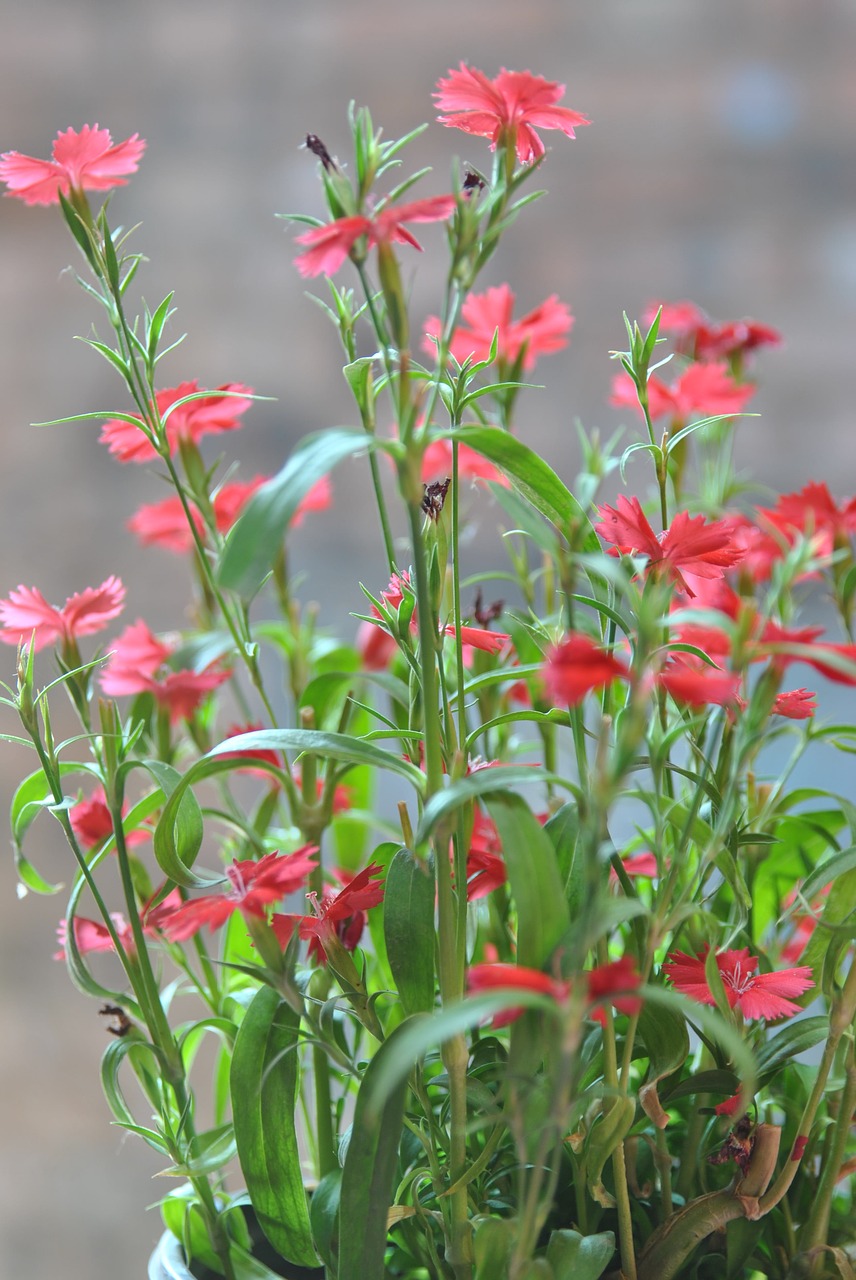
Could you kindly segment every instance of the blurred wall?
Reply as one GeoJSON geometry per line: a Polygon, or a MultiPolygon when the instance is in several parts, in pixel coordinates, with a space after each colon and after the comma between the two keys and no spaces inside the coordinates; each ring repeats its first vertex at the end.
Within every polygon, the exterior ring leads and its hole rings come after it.
{"type": "MultiPolygon", "coordinates": [[[[511,281],[525,310],[554,290],[573,307],[576,323],[569,352],[538,367],[550,389],[526,394],[520,417],[521,432],[568,478],[576,457],[575,417],[611,433],[621,419],[605,402],[612,371],[607,351],[623,344],[622,310],[636,317],[651,298],[692,298],[720,320],[749,315],[782,329],[788,346],[759,360],[763,384],[740,444],[740,461],[776,490],[824,478],[841,497],[856,492],[852,407],[856,305],[856,8],[851,0],[529,0],[441,0],[419,6],[398,1],[131,0],[6,0],[0,7],[0,148],[46,157],[58,129],[98,122],[120,140],[137,131],[149,141],[140,171],[112,201],[113,222],[142,223],[132,243],[147,256],[138,280],[150,305],[174,287],[179,311],[172,331],[189,337],[163,367],[164,383],[244,381],[277,400],[254,406],[242,435],[222,442],[229,457],[240,456],[243,476],[275,469],[303,433],[350,419],[335,337],[292,266],[294,229],[272,216],[285,211],[323,212],[312,158],[297,146],[310,130],[345,158],[347,101],[367,104],[390,137],[433,117],[430,95],[437,78],[463,59],[493,75],[502,64],[568,83],[565,103],[593,120],[572,143],[553,133],[541,178],[550,193],[510,232],[484,283],[511,281]]],[[[155,629],[176,624],[187,594],[184,567],[155,551],[141,555],[124,523],[137,505],[159,498],[163,487],[145,468],[119,467],[97,442],[97,425],[29,426],[74,412],[125,409],[115,374],[71,335],[89,333],[97,316],[65,267],[76,257],[56,211],[0,201],[0,372],[3,449],[0,471],[0,595],[22,581],[56,601],[117,571],[130,587],[126,620],[144,616],[155,629]]],[[[62,898],[16,901],[10,858],[0,874],[0,1012],[5,1030],[0,1060],[3,1125],[0,1275],[97,1280],[142,1274],[160,1221],[141,1209],[162,1194],[155,1158],[109,1126],[96,1075],[105,1034],[94,1010],[50,959],[62,898]]],[[[362,516],[364,473],[344,467],[336,474],[336,509],[298,531],[292,556],[329,621],[350,634],[358,580],[379,586],[382,567],[373,523],[362,516]]],[[[436,126],[413,147],[409,165],[434,164],[419,193],[446,190],[453,155],[486,166],[483,142],[436,126]]],[[[51,824],[42,818],[32,852],[48,875],[68,880],[70,871],[51,824]]],[[[0,762],[4,796],[30,764],[23,750],[7,747],[0,762]]],[[[413,283],[416,305],[436,311],[437,298],[424,272],[413,283]]],[[[14,658],[8,649],[0,679],[12,679],[14,658]]],[[[406,258],[407,272],[432,261],[406,258]]]]}

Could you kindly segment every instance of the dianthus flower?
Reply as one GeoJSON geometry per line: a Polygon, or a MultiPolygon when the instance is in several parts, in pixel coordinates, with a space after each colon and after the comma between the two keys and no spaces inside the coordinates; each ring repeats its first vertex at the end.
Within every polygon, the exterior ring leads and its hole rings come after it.
{"type": "Polygon", "coordinates": [[[118,577],[112,575],[96,588],[88,588],[69,597],[61,608],[50,605],[36,588],[21,585],[0,603],[0,641],[17,646],[22,643],[29,643],[34,632],[34,646],[36,651],[58,640],[63,648],[74,644],[78,638],[98,632],[121,613],[125,598],[125,588],[118,577]]]}
{"type": "MultiPolygon", "coordinates": [[[[801,1007],[786,997],[798,996],[814,986],[809,965],[758,975],[758,959],[750,956],[748,948],[719,952],[716,959],[729,1007],[736,1008],[749,1020],[764,1019],[769,1021],[799,1013],[801,1007]]],[[[706,951],[693,956],[680,952],[670,952],[661,969],[676,989],[703,1004],[716,1005],[705,975],[706,951]]]]}
{"type": "Polygon", "coordinates": [[[742,551],[735,546],[730,526],[724,520],[706,523],[702,515],[691,517],[687,511],[676,514],[670,526],[658,538],[645,516],[638,498],[619,495],[616,508],[606,505],[599,508],[600,521],[594,527],[603,539],[625,555],[645,554],[648,558],[648,571],[661,572],[691,597],[696,593],[688,586],[682,572],[704,579],[721,577],[742,558],[742,551]]]}
{"type": "Polygon", "coordinates": [[[316,846],[306,845],[288,856],[272,852],[257,860],[234,861],[225,871],[230,886],[219,894],[206,895],[185,903],[160,919],[160,927],[169,941],[180,942],[194,936],[206,923],[212,931],[222,926],[234,911],[239,910],[245,915],[265,919],[270,905],[303,887],[315,864],[316,846]]]}
{"type": "Polygon", "coordinates": [[[773,328],[750,319],[716,323],[692,302],[683,301],[675,303],[651,303],[643,315],[644,323],[651,324],[658,309],[662,308],[659,330],[660,334],[673,334],[677,340],[677,349],[696,360],[705,362],[740,357],[762,345],[781,345],[782,335],[773,328]]]}
{"type": "MultiPolygon", "coordinates": [[[[531,371],[541,355],[557,352],[566,346],[573,322],[569,309],[554,293],[533,310],[517,320],[512,319],[515,295],[506,283],[479,294],[470,294],[464,302],[461,313],[464,324],[454,330],[448,347],[452,355],[461,365],[469,358],[477,362],[488,359],[495,333],[497,337],[496,359],[501,365],[513,365],[523,350],[522,370],[531,371]]],[[[432,315],[425,321],[425,349],[433,356],[441,331],[441,321],[432,315]]]]}
{"type": "MultiPolygon", "coordinates": [[[[681,423],[694,419],[718,416],[733,416],[742,412],[756,390],[753,384],[735,382],[725,362],[715,362],[708,364],[695,363],[688,366],[670,386],[655,374],[650,377],[647,384],[649,414],[653,420],[665,416],[681,423]]],[[[618,407],[629,407],[641,411],[635,386],[628,374],[622,372],[614,377],[610,403],[618,407]]]]}
{"type": "MultiPolygon", "coordinates": [[[[156,545],[177,554],[186,554],[194,548],[194,542],[180,497],[172,496],[157,503],[144,505],[126,524],[144,545],[156,545]]],[[[266,481],[267,477],[257,477],[252,480],[227,482],[218,489],[211,501],[214,518],[218,532],[222,535],[229,531],[255,492],[266,481]]],[[[326,509],[332,501],[330,479],[326,476],[311,488],[299,505],[291,522],[290,528],[297,527],[307,512],[326,509]]],[[[204,540],[205,532],[203,517],[195,505],[190,503],[190,513],[199,536],[204,540]]]]}
{"type": "MultiPolygon", "coordinates": [[[[239,383],[223,384],[210,393],[199,395],[199,383],[195,380],[155,392],[155,406],[159,417],[165,421],[165,431],[171,454],[175,453],[182,439],[196,444],[206,434],[235,430],[243,424],[239,420],[251,405],[251,389],[239,383]],[[179,404],[187,395],[196,397],[179,404]]],[[[139,427],[132,422],[115,419],[104,422],[99,439],[120,462],[146,463],[159,456],[142,429],[142,418],[139,427]]]]}
{"type": "MultiPolygon", "coordinates": [[[[82,798],[69,809],[69,821],[80,844],[87,849],[95,848],[114,835],[114,829],[104,790],[99,785],[86,798],[82,798]]],[[[139,828],[125,834],[125,842],[128,847],[147,841],[149,834],[146,830],[139,828]]]]}
{"type": "Polygon", "coordinates": [[[173,647],[157,639],[142,620],[129,625],[114,643],[111,657],[101,676],[102,689],[109,696],[116,697],[150,692],[159,704],[168,708],[171,722],[190,717],[205,697],[229,677],[229,670],[208,668],[198,673],[188,669],[172,670],[167,665],[174,651],[173,647]]]}
{"type": "Polygon", "coordinates": [[[603,649],[590,637],[581,633],[571,633],[559,644],[547,652],[543,675],[548,695],[554,702],[566,705],[576,705],[593,689],[605,687],[617,679],[629,679],[629,671],[625,664],[603,649]]]}
{"type": "Polygon", "coordinates": [[[337,893],[324,892],[319,903],[316,893],[310,893],[308,897],[314,910],[311,915],[275,915],[271,925],[282,946],[286,944],[297,926],[300,938],[309,942],[308,954],[325,964],[327,949],[338,944],[350,952],[356,948],[364,930],[367,910],[383,900],[385,885],[377,880],[384,870],[381,865],[372,863],[352,877],[340,872],[338,878],[344,887],[337,893]]]}
{"type": "Polygon", "coordinates": [[[481,71],[461,63],[458,69],[450,69],[447,77],[440,79],[434,97],[438,110],[451,114],[438,115],[438,122],[470,134],[490,138],[492,150],[499,144],[514,148],[519,161],[525,165],[544,155],[545,147],[536,129],[560,130],[568,137],[575,138],[574,129],[591,123],[586,117],[568,108],[556,105],[565,92],[565,86],[526,71],[518,72],[502,69],[492,81],[481,71]]]}
{"type": "Polygon", "coordinates": [[[711,666],[693,655],[681,654],[662,669],[655,678],[657,685],[665,690],[679,703],[695,707],[710,705],[730,706],[738,702],[741,680],[739,675],[711,666]]]}
{"type": "Polygon", "coordinates": [[[58,134],[52,148],[53,160],[46,161],[11,151],[0,156],[0,179],[9,187],[5,195],[23,200],[27,205],[47,205],[59,203],[59,195],[68,196],[70,191],[107,190],[126,183],[125,175],[136,171],[146,144],[137,134],[114,146],[110,133],[96,125],[83,125],[79,133],[72,128],[58,134]]]}
{"type": "MultiPolygon", "coordinates": [[[[605,1014],[601,1006],[605,1003],[611,1003],[622,1012],[633,1014],[640,1011],[641,999],[629,993],[641,986],[641,978],[631,957],[625,956],[619,960],[602,965],[584,974],[589,1014],[596,1021],[605,1022],[605,1014]]],[[[525,990],[551,997],[559,1003],[567,1001],[572,989],[572,981],[556,979],[541,971],[514,964],[502,963],[487,963],[472,966],[467,972],[467,990],[472,993],[494,990],[525,990]]],[[[516,1007],[502,1011],[493,1020],[493,1027],[503,1027],[522,1015],[523,1009],[516,1007]]]]}
{"type": "MultiPolygon", "coordinates": [[[[476,451],[465,444],[458,444],[458,473],[460,480],[470,480],[474,485],[492,482],[508,487],[510,482],[491,462],[476,451]]],[[[422,465],[422,481],[426,483],[452,476],[452,441],[447,438],[433,440],[424,451],[422,465]]]]}
{"type": "Polygon", "coordinates": [[[431,222],[446,220],[456,208],[456,197],[450,194],[431,197],[399,206],[387,206],[373,216],[361,215],[346,216],[297,236],[295,242],[305,248],[294,261],[301,276],[333,275],[342,265],[360,238],[366,237],[367,249],[377,244],[405,243],[421,251],[421,245],[403,224],[407,222],[431,222]]]}

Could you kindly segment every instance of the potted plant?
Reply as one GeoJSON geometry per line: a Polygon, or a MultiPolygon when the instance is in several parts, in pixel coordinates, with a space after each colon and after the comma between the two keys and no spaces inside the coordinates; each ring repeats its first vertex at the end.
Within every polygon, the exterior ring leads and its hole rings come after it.
{"type": "Polygon", "coordinates": [[[626,446],[583,435],[581,473],[563,478],[515,432],[515,409],[537,362],[565,346],[573,318],[556,296],[517,316],[512,289],[479,278],[536,193],[548,129],[570,136],[589,121],[561,103],[563,87],[525,71],[487,75],[463,63],[437,82],[439,123],[472,136],[489,165],[457,168],[447,191],[422,196],[398,170],[413,136],[386,142],[365,109],[351,110],[347,165],[309,133],[327,214],[297,218],[296,269],[314,281],[342,347],[355,424],[307,437],[272,478],[237,478],[199,442],[240,428],[255,394],[241,383],[162,385],[158,364],[171,349],[172,294],[155,307],[131,303],[144,258],[92,200],[137,172],[145,143],[90,126],[58,134],[50,162],[6,152],[0,166],[10,196],[60,209],[84,261],[82,283],[103,325],[87,343],[116,369],[130,397],[99,432],[120,464],[148,463],[171,483],[171,496],[137,511],[130,524],[143,541],[186,556],[195,581],[192,625],[157,636],[143,620],[119,624],[127,592],[117,575],[51,605],[36,586],[18,585],[0,604],[1,639],[17,648],[17,680],[3,701],[21,720],[3,736],[36,753],[10,814],[20,879],[27,890],[52,892],[24,845],[43,809],[61,825],[75,872],[59,946],[73,980],[111,1019],[101,1078],[114,1119],[156,1150],[174,1184],[160,1204],[167,1230],[149,1276],[570,1280],[853,1275],[853,1170],[856,827],[852,799],[793,781],[795,763],[820,744],[853,752],[854,726],[815,719],[817,697],[790,676],[800,663],[826,682],[856,685],[853,627],[855,506],[816,484],[753,508],[731,465],[731,439],[754,394],[751,360],[779,334],[752,321],[717,324],[692,304],[658,304],[628,331],[612,394],[631,429],[626,446]],[[298,598],[286,553],[290,527],[330,503],[330,471],[349,457],[363,459],[390,581],[367,585],[355,641],[328,637],[298,598]],[[435,224],[448,245],[433,317],[413,316],[401,270],[419,224],[435,224]],[[460,531],[488,504],[505,530],[507,569],[472,566],[460,531]],[[820,582],[840,613],[843,641],[799,618],[820,582]],[[51,706],[67,694],[81,728],[59,742],[51,706]],[[767,749],[785,738],[793,749],[785,767],[767,749]]]}

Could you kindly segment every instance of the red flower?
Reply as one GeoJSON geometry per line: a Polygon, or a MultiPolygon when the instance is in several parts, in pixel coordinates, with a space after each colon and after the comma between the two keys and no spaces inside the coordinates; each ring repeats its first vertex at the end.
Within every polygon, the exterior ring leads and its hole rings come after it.
{"type": "Polygon", "coordinates": [[[688,585],[681,571],[705,579],[722,577],[726,570],[740,562],[743,552],[735,546],[730,526],[724,520],[706,523],[702,515],[691,517],[687,511],[678,513],[667,530],[657,537],[644,514],[638,499],[619,495],[616,508],[606,505],[599,508],[600,522],[594,526],[602,538],[624,555],[645,554],[648,558],[648,570],[661,571],[691,597],[695,594],[688,585]]]}
{"type": "Polygon", "coordinates": [[[484,897],[507,881],[507,869],[502,856],[500,841],[494,822],[477,808],[474,817],[474,824],[466,863],[467,885],[467,901],[474,901],[484,897]]]}
{"type": "MultiPolygon", "coordinates": [[[[758,975],[758,959],[749,955],[748,948],[719,952],[716,959],[730,1009],[738,1008],[745,1018],[772,1020],[800,1013],[800,1006],[785,997],[799,996],[814,985],[809,965],[758,975]]],[[[715,1000],[708,986],[705,974],[706,951],[692,957],[679,951],[668,954],[662,970],[676,988],[702,1004],[715,1005],[715,1000]]]]}
{"type": "MultiPolygon", "coordinates": [[[[567,999],[571,989],[570,982],[557,980],[541,971],[518,965],[500,962],[479,964],[470,967],[467,973],[467,990],[472,993],[495,990],[528,990],[550,997],[560,1003],[567,999]]],[[[516,1007],[504,1010],[493,1018],[492,1024],[494,1028],[505,1026],[522,1015],[524,1009],[516,1007]]]]}
{"type": "Polygon", "coordinates": [[[215,670],[210,667],[199,673],[187,669],[169,670],[166,665],[172,656],[173,648],[157,639],[141,619],[126,628],[114,643],[112,655],[101,676],[102,689],[109,696],[116,697],[151,692],[160,704],[169,708],[171,722],[190,717],[205,697],[229,677],[229,670],[215,670]]]}
{"type": "MultiPolygon", "coordinates": [[[[461,365],[470,357],[477,362],[488,359],[494,336],[497,332],[497,361],[507,365],[514,364],[525,346],[522,368],[527,371],[533,369],[539,356],[558,351],[566,347],[573,320],[568,308],[554,293],[536,308],[517,321],[512,320],[514,294],[506,283],[479,294],[470,294],[462,306],[462,317],[468,327],[460,326],[454,330],[449,346],[451,353],[461,365]]],[[[437,317],[431,316],[425,321],[426,349],[432,356],[437,348],[434,340],[440,336],[441,324],[437,317]]]]}
{"type": "Polygon", "coordinates": [[[606,1019],[604,1009],[597,1007],[605,1003],[610,1003],[621,1012],[631,1016],[641,1011],[642,1000],[637,996],[616,994],[638,989],[641,984],[641,977],[636,968],[635,961],[629,955],[624,955],[619,960],[601,965],[586,974],[589,1002],[593,1007],[590,1011],[591,1018],[605,1026],[606,1019]]]}
{"type": "Polygon", "coordinates": [[[816,694],[805,688],[800,688],[792,690],[781,692],[775,698],[771,713],[791,719],[803,719],[812,718],[816,709],[816,694]]]}
{"type": "Polygon", "coordinates": [[[381,624],[363,620],[359,625],[355,644],[361,658],[362,665],[366,670],[373,671],[386,670],[397,649],[397,642],[381,624]]]}
{"type": "Polygon", "coordinates": [[[428,222],[446,220],[456,208],[456,199],[452,194],[432,197],[399,206],[388,206],[373,216],[353,215],[335,220],[329,224],[314,228],[296,238],[296,243],[305,247],[294,262],[302,276],[332,275],[340,268],[358,240],[365,235],[368,248],[379,244],[405,243],[421,251],[421,245],[403,224],[407,222],[428,222]]]}
{"type": "Polygon", "coordinates": [[[535,128],[558,129],[571,138],[575,137],[574,128],[591,123],[583,115],[556,104],[565,92],[565,86],[526,72],[502,70],[492,81],[482,72],[461,62],[458,70],[450,69],[447,78],[439,80],[434,96],[437,108],[450,114],[438,116],[438,121],[446,126],[458,128],[470,134],[490,138],[492,150],[499,144],[514,147],[520,163],[530,163],[544,154],[544,145],[535,128]]]}
{"type": "Polygon", "coordinates": [[[680,659],[670,662],[655,678],[658,685],[666,690],[677,702],[696,707],[711,705],[729,706],[738,701],[741,682],[740,676],[711,666],[699,659],[683,654],[680,659]]]}
{"type": "Polygon", "coordinates": [[[264,919],[271,904],[303,887],[314,866],[318,847],[307,845],[289,855],[281,855],[275,852],[265,855],[259,860],[234,861],[225,871],[231,886],[222,893],[208,895],[189,901],[161,918],[160,927],[169,941],[182,942],[191,937],[207,924],[212,931],[222,926],[234,911],[264,919]]]}
{"type": "MultiPolygon", "coordinates": [[[[551,997],[558,1002],[564,1002],[571,992],[572,982],[565,980],[558,980],[541,971],[514,964],[492,963],[472,966],[468,971],[467,980],[468,991],[477,992],[499,989],[529,990],[551,997]]],[[[642,982],[631,957],[625,955],[620,960],[599,966],[585,975],[590,1016],[596,1021],[605,1022],[605,1014],[597,1006],[607,1002],[612,1003],[621,1011],[629,1014],[638,1013],[642,1005],[639,997],[617,993],[635,990],[642,982]]],[[[494,1018],[493,1027],[506,1025],[522,1015],[521,1007],[505,1010],[494,1018]]]]}
{"type": "Polygon", "coordinates": [[[36,588],[19,587],[11,592],[7,600],[0,601],[0,640],[16,646],[28,642],[35,631],[34,645],[37,650],[57,640],[64,646],[70,645],[80,637],[90,635],[101,630],[122,611],[126,590],[118,577],[112,575],[97,588],[87,588],[67,599],[61,609],[50,605],[36,588]]]}
{"type": "Polygon", "coordinates": [[[352,952],[358,944],[366,924],[366,911],[383,900],[385,885],[374,879],[385,870],[380,864],[370,864],[351,879],[339,871],[338,877],[344,886],[337,894],[324,892],[320,904],[315,893],[307,895],[314,909],[314,914],[304,916],[276,915],[271,926],[284,947],[297,925],[301,939],[309,941],[309,954],[324,964],[328,947],[335,942],[352,952]]]}
{"type": "Polygon", "coordinates": [[[780,496],[772,509],[758,508],[758,516],[765,525],[782,534],[788,544],[793,545],[796,536],[812,537],[819,555],[828,555],[834,547],[847,545],[856,530],[856,499],[852,498],[840,505],[832,498],[826,483],[808,483],[800,492],[780,496]]]}
{"type": "Polygon", "coordinates": [[[739,1091],[713,1108],[717,1115],[733,1116],[744,1101],[742,1091],[738,1090],[739,1091]]]}
{"type": "Polygon", "coordinates": [[[125,175],[136,171],[146,144],[137,134],[114,146],[110,133],[96,125],[84,125],[79,133],[72,128],[58,134],[52,148],[53,160],[45,161],[11,151],[0,156],[0,177],[8,187],[6,195],[20,199],[29,205],[47,205],[59,203],[59,192],[67,197],[71,190],[107,190],[126,183],[125,175]]]}
{"type": "Polygon", "coordinates": [[[617,679],[629,679],[629,669],[619,660],[599,647],[589,636],[579,633],[572,633],[567,636],[563,642],[550,650],[547,655],[543,675],[549,697],[556,703],[576,706],[592,689],[605,687],[617,679]]]}
{"type": "MultiPolygon", "coordinates": [[[[97,786],[86,799],[79,800],[69,811],[69,820],[80,844],[87,850],[100,845],[114,834],[113,824],[103,788],[97,786]]],[[[148,839],[148,832],[142,829],[136,829],[126,834],[125,843],[129,846],[140,844],[148,839]]]]}
{"type": "MultiPolygon", "coordinates": [[[[114,943],[107,926],[102,922],[75,915],[74,922],[74,937],[77,948],[81,955],[114,951],[114,943]]],[[[133,937],[130,926],[121,913],[111,913],[111,919],[123,945],[127,949],[133,946],[133,937]]],[[[65,960],[68,938],[68,927],[66,919],[61,919],[57,927],[57,939],[60,947],[53,955],[54,960],[65,960]]]]}
{"type": "MultiPolygon", "coordinates": [[[[710,364],[690,364],[671,386],[655,375],[650,376],[647,386],[649,411],[652,420],[665,415],[680,422],[720,415],[733,416],[742,412],[755,390],[751,383],[735,383],[724,361],[710,364]]],[[[623,372],[615,377],[610,403],[618,407],[640,408],[636,388],[629,376],[623,372]]]]}
{"type": "MultiPolygon", "coordinates": [[[[626,875],[632,879],[639,877],[654,879],[658,877],[657,859],[653,852],[647,851],[620,857],[626,875]]],[[[609,880],[612,885],[619,885],[618,873],[611,866],[609,874],[609,880]]]]}
{"type": "MultiPolygon", "coordinates": [[[[178,404],[184,397],[195,395],[200,391],[197,380],[156,392],[155,403],[158,415],[164,423],[171,454],[175,453],[181,440],[185,439],[197,444],[203,435],[237,429],[242,425],[238,418],[251,406],[251,389],[239,383],[223,384],[213,392],[178,404]]],[[[141,463],[156,459],[158,455],[141,428],[132,423],[116,419],[104,423],[99,439],[119,461],[141,463]]]]}
{"type": "MultiPolygon", "coordinates": [[[[460,632],[463,645],[493,654],[500,652],[511,644],[511,636],[505,633],[493,632],[487,629],[461,625],[460,632]]],[[[444,627],[444,635],[455,637],[458,631],[453,623],[444,627]]]]}

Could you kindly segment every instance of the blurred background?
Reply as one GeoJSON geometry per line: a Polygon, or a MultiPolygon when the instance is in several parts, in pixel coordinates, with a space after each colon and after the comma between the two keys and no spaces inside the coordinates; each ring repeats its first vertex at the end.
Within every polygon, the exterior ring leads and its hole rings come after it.
{"type": "MultiPolygon", "coordinates": [[[[524,393],[517,413],[520,432],[570,481],[578,458],[575,419],[611,435],[622,416],[605,404],[612,372],[608,350],[624,345],[623,311],[636,318],[651,299],[691,298],[719,321],[750,316],[782,330],[787,345],[761,354],[756,365],[762,384],[740,438],[739,462],[775,491],[825,479],[839,498],[856,492],[853,392],[856,321],[856,3],[846,0],[528,0],[443,0],[417,5],[383,0],[240,0],[77,0],[0,2],[0,149],[47,157],[57,130],[98,122],[118,141],[137,131],[149,144],[139,172],[112,200],[112,222],[136,225],[132,246],[146,255],[138,287],[151,306],[176,289],[173,335],[189,338],[162,366],[163,383],[241,381],[276,399],[254,405],[241,434],[215,441],[246,477],[277,469],[302,434],[351,419],[335,335],[292,265],[294,229],[275,212],[323,213],[314,159],[298,145],[311,130],[342,160],[347,156],[346,104],[366,104],[390,138],[434,117],[430,95],[437,79],[463,59],[492,76],[504,64],[568,84],[564,103],[592,119],[572,143],[554,132],[539,181],[550,191],[510,232],[481,285],[511,281],[522,313],[556,291],[577,317],[569,349],[537,369],[549,389],[524,393]]],[[[0,596],[18,584],[37,585],[53,602],[117,572],[130,589],[125,621],[144,616],[154,630],[176,625],[187,599],[186,566],[159,551],[141,552],[124,523],[139,505],[162,497],[162,484],[144,467],[120,467],[97,441],[97,423],[35,428],[29,424],[80,412],[126,410],[121,387],[105,362],[73,338],[101,320],[66,268],[76,256],[57,211],[0,201],[1,386],[0,596]]],[[[165,1191],[154,1155],[110,1125],[97,1074],[106,1035],[93,1003],[74,991],[51,955],[65,896],[17,901],[11,855],[0,869],[0,1094],[2,1110],[0,1276],[97,1280],[140,1275],[161,1227],[158,1213],[142,1211],[165,1191]]],[[[362,601],[357,584],[384,585],[375,521],[364,516],[366,472],[356,464],[336,471],[334,510],[309,518],[293,538],[292,564],[305,574],[302,596],[320,601],[322,622],[350,637],[362,601]]],[[[487,143],[435,125],[412,148],[407,167],[435,166],[417,195],[447,190],[453,156],[487,169],[487,143]]],[[[402,255],[417,314],[438,310],[429,270],[440,233],[424,227],[427,256],[402,255]]],[[[48,877],[71,876],[55,827],[45,816],[34,828],[30,854],[48,877]]],[[[32,762],[23,749],[4,745],[0,760],[3,805],[32,762]]],[[[495,540],[497,516],[485,507],[481,532],[495,540]]],[[[13,680],[14,657],[8,649],[0,679],[13,680]]]]}

